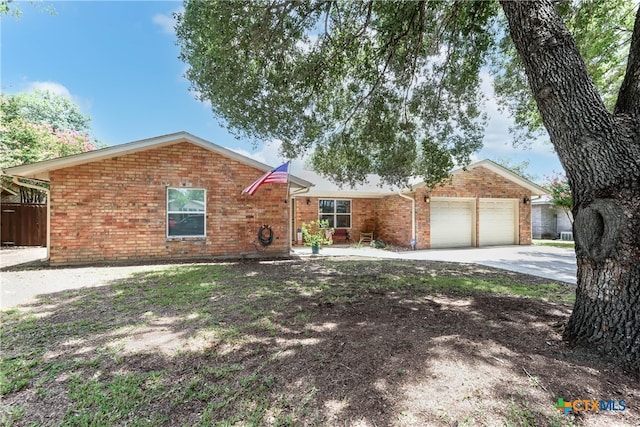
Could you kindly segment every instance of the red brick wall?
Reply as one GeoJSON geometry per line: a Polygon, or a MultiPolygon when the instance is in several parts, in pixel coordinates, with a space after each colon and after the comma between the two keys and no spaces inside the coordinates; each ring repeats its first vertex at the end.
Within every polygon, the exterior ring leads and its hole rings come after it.
{"type": "MultiPolygon", "coordinates": [[[[302,196],[293,199],[294,208],[294,225],[295,231],[301,228],[302,223],[307,223],[318,219],[318,198],[306,197],[302,196]],[[306,203],[308,199],[309,203],[306,203]]],[[[297,236],[295,236],[296,242],[294,243],[301,246],[302,242],[297,240],[297,236]]]]}
{"type": "MultiPolygon", "coordinates": [[[[418,189],[415,194],[409,194],[416,202],[416,248],[421,249],[430,248],[430,204],[425,202],[424,198],[427,194],[431,197],[460,197],[476,199],[476,208],[478,209],[480,198],[506,198],[519,200],[519,245],[531,244],[531,205],[521,202],[526,197],[531,197],[530,191],[499,175],[484,167],[477,167],[468,171],[456,174],[449,181],[429,192],[422,188],[418,189]]],[[[411,201],[396,195],[373,199],[352,199],[352,223],[351,236],[356,243],[367,219],[375,218],[376,228],[375,237],[395,245],[409,247],[411,239],[411,201]]],[[[299,228],[301,223],[318,219],[318,198],[301,196],[295,200],[295,227],[299,228]],[[306,199],[310,199],[310,204],[306,204],[306,199]]],[[[476,242],[479,242],[479,224],[476,224],[476,242]]],[[[480,216],[476,214],[476,221],[480,221],[480,216]]]]}
{"type": "Polygon", "coordinates": [[[264,172],[190,143],[184,142],[64,169],[51,171],[51,264],[159,259],[288,255],[286,184],[271,184],[261,187],[254,196],[240,194],[242,189],[261,176],[264,172]],[[167,187],[180,188],[185,185],[206,190],[206,238],[168,239],[166,234],[167,220],[166,209],[167,187]],[[274,233],[273,244],[265,248],[258,243],[257,232],[263,223],[272,226],[274,233]]]}
{"type": "MultiPolygon", "coordinates": [[[[484,167],[477,167],[470,170],[456,174],[450,180],[429,193],[424,189],[420,189],[416,192],[417,208],[416,216],[418,227],[418,248],[428,248],[430,240],[429,213],[429,203],[424,203],[424,196],[428,194],[432,197],[463,197],[476,199],[476,209],[478,209],[480,198],[501,198],[518,199],[519,221],[519,244],[524,245],[531,244],[531,204],[523,204],[523,198],[532,196],[530,191],[484,167]]],[[[478,236],[480,230],[479,226],[480,216],[476,214],[476,242],[480,243],[478,236]]]]}
{"type": "Polygon", "coordinates": [[[360,233],[363,231],[369,231],[370,225],[372,223],[377,233],[377,222],[376,217],[377,205],[380,199],[366,198],[368,199],[352,199],[352,228],[351,233],[352,239],[356,242],[360,241],[360,233]]]}
{"type": "MultiPolygon", "coordinates": [[[[376,204],[380,200],[370,198],[362,199],[354,198],[356,199],[344,198],[352,201],[352,213],[350,234],[352,242],[358,242],[360,238],[360,232],[365,229],[365,222],[368,220],[375,220],[376,216],[376,204]]],[[[300,228],[302,223],[318,220],[318,203],[320,198],[314,197],[306,197],[303,195],[294,199],[295,221],[295,229],[300,228]],[[306,203],[309,199],[309,204],[306,203]]],[[[328,199],[334,199],[334,197],[325,197],[328,199]]],[[[300,242],[295,243],[300,244],[300,242]]]]}
{"type": "Polygon", "coordinates": [[[406,247],[410,245],[412,226],[412,202],[397,195],[385,197],[379,200],[377,204],[376,220],[377,224],[376,230],[377,238],[394,245],[406,247]]]}
{"type": "Polygon", "coordinates": [[[421,249],[430,248],[430,205],[424,201],[424,198],[428,193],[422,188],[417,190],[415,194],[414,194],[416,202],[416,248],[421,249]]]}

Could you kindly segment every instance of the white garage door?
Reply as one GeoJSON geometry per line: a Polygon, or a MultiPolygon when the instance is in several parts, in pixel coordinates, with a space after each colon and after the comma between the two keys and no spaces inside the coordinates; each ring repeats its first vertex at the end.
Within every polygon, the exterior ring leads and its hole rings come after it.
{"type": "Polygon", "coordinates": [[[430,208],[430,226],[431,248],[467,247],[472,246],[473,227],[474,219],[474,206],[473,201],[465,200],[432,200],[430,208]]]}
{"type": "Polygon", "coordinates": [[[479,206],[479,246],[504,245],[510,245],[517,244],[518,225],[517,216],[517,200],[480,199],[479,206]]]}

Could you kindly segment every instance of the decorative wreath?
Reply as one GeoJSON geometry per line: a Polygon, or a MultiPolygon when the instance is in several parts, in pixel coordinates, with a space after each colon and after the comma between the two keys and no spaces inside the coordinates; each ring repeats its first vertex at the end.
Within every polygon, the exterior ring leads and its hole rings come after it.
{"type": "Polygon", "coordinates": [[[265,224],[261,226],[258,232],[258,239],[261,245],[266,246],[272,245],[274,236],[273,230],[271,226],[265,224]],[[268,233],[264,232],[268,230],[268,233]]]}

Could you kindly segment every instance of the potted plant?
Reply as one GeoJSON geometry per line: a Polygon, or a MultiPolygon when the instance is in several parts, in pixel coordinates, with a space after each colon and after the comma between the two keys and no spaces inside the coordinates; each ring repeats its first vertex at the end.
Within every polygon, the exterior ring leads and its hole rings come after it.
{"type": "Polygon", "coordinates": [[[327,220],[318,220],[316,221],[312,221],[308,223],[304,223],[301,225],[303,241],[305,246],[311,246],[312,250],[312,254],[318,254],[321,246],[325,245],[329,245],[333,243],[332,238],[331,238],[334,231],[332,227],[331,229],[327,220]]]}

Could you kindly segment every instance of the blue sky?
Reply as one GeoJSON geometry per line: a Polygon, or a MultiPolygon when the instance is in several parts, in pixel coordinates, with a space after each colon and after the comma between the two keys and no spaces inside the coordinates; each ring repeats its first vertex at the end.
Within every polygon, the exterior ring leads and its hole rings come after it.
{"type": "MultiPolygon", "coordinates": [[[[277,143],[269,140],[257,147],[236,138],[221,126],[208,105],[197,100],[189,90],[189,83],[183,76],[187,66],[178,59],[179,51],[173,29],[172,12],[182,9],[182,1],[57,1],[35,5],[20,1],[22,17],[3,17],[1,24],[1,55],[0,82],[3,93],[25,92],[38,88],[51,90],[69,97],[92,119],[94,136],[110,146],[180,131],[185,131],[275,166],[282,162],[277,153],[277,143]],[[46,9],[49,3],[56,10],[53,15],[46,9]]],[[[530,160],[529,172],[541,178],[563,170],[550,145],[538,140],[529,150],[515,149],[509,144],[509,119],[498,111],[490,92],[486,110],[492,119],[485,133],[484,148],[474,159],[489,159],[508,158],[515,163],[530,160]]],[[[296,162],[301,169],[303,162],[296,162]]]]}

